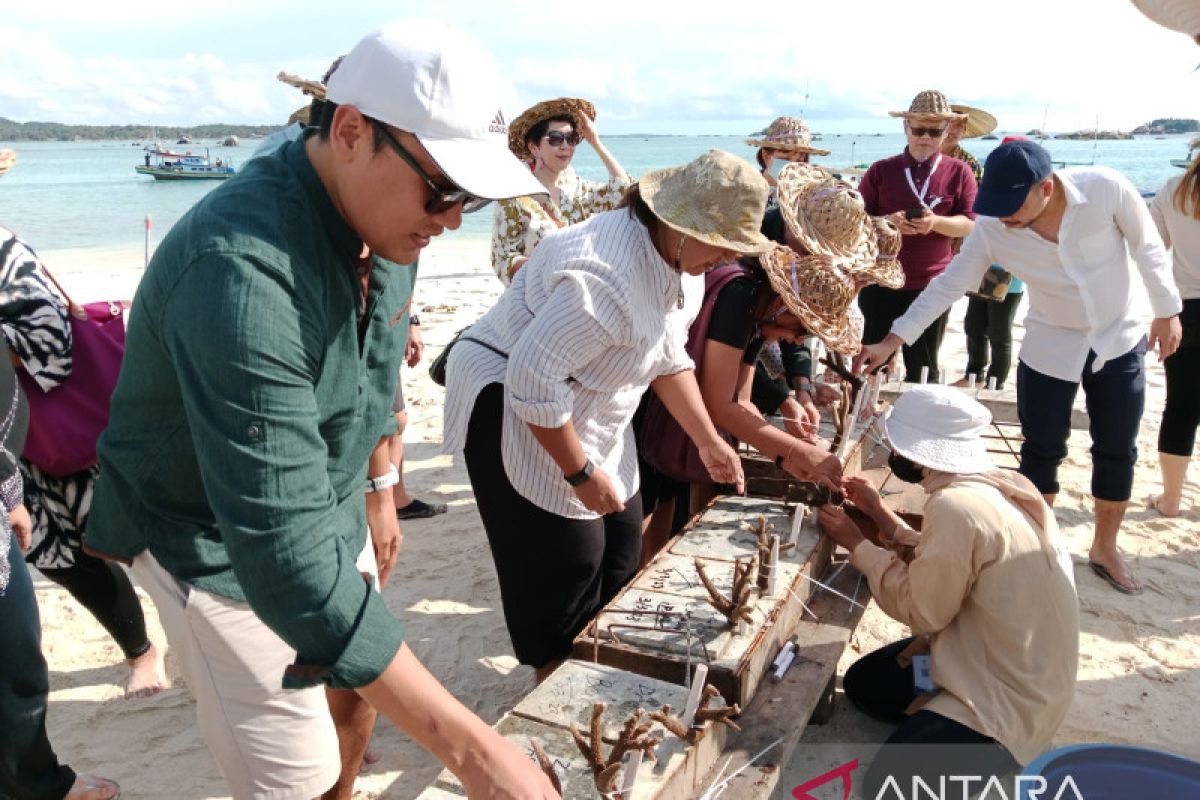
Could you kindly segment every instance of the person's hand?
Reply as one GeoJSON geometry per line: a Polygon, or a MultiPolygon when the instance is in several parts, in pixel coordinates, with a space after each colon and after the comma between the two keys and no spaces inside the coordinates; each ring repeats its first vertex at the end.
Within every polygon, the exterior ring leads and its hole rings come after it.
{"type": "Polygon", "coordinates": [[[745,489],[745,481],[740,458],[735,451],[725,440],[718,437],[712,441],[698,447],[698,452],[701,460],[714,482],[734,485],[738,494],[742,494],[745,489]]]}
{"type": "Polygon", "coordinates": [[[902,339],[894,333],[889,333],[881,342],[869,345],[864,345],[858,354],[854,357],[851,368],[853,373],[860,374],[874,372],[887,365],[892,359],[903,343],[902,339]]]}
{"type": "Polygon", "coordinates": [[[841,484],[843,494],[849,502],[869,516],[874,517],[883,510],[883,501],[881,495],[868,478],[861,475],[844,477],[841,484]]]}
{"type": "Polygon", "coordinates": [[[404,354],[405,363],[410,367],[415,367],[422,357],[424,349],[424,344],[420,326],[418,325],[409,325],[408,331],[409,335],[404,354]]]}
{"type": "Polygon", "coordinates": [[[865,538],[855,522],[840,508],[831,504],[826,504],[818,512],[818,522],[820,531],[826,535],[836,543],[852,553],[855,549],[865,538]]]}
{"type": "Polygon", "coordinates": [[[594,121],[589,118],[586,113],[579,113],[576,117],[576,132],[580,135],[581,139],[594,147],[598,140],[598,134],[595,127],[594,121]]]}
{"type": "Polygon", "coordinates": [[[1178,316],[1163,318],[1157,318],[1152,321],[1149,334],[1148,347],[1150,351],[1154,350],[1157,342],[1158,348],[1158,356],[1160,362],[1172,355],[1178,349],[1182,339],[1182,327],[1178,316]]]}
{"type": "Polygon", "coordinates": [[[391,489],[366,493],[366,505],[367,521],[373,545],[381,587],[386,584],[395,565],[402,541],[402,536],[391,489]]]}
{"type": "Polygon", "coordinates": [[[15,507],[9,514],[9,520],[15,534],[19,546],[22,551],[28,551],[32,545],[32,521],[26,505],[22,504],[15,507]]]}
{"type": "Polygon", "coordinates": [[[923,216],[913,219],[908,219],[902,214],[902,223],[898,225],[903,235],[925,235],[931,233],[935,222],[938,216],[926,208],[923,216]]]}
{"type": "Polygon", "coordinates": [[[806,433],[798,437],[812,443],[816,443],[820,425],[821,417],[814,398],[815,385],[810,383],[796,390],[796,400],[802,411],[802,423],[806,433]]]}
{"type": "Polygon", "coordinates": [[[836,456],[819,446],[805,442],[797,442],[787,453],[783,466],[786,471],[801,479],[817,482],[833,490],[840,491],[842,467],[836,456]]]}
{"type": "Polygon", "coordinates": [[[604,515],[624,510],[624,503],[617,494],[615,487],[609,475],[597,466],[589,479],[573,489],[578,498],[588,510],[598,514],[604,515]]]}
{"type": "Polygon", "coordinates": [[[479,752],[474,764],[458,775],[469,798],[489,800],[560,800],[560,796],[535,762],[513,743],[496,733],[493,737],[486,737],[479,746],[479,752]]]}

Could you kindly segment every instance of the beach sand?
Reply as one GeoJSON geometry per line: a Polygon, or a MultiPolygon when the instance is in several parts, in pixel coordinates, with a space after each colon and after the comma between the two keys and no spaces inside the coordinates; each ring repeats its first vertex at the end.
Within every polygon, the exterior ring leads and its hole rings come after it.
{"type": "MultiPolygon", "coordinates": [[[[1145,508],[1142,500],[1159,486],[1155,441],[1163,403],[1163,373],[1155,358],[1149,360],[1147,401],[1134,494],[1120,542],[1147,588],[1141,597],[1119,595],[1091,573],[1085,561],[1092,534],[1087,433],[1074,433],[1056,513],[1074,556],[1082,613],[1081,661],[1075,702],[1057,737],[1056,745],[1100,741],[1142,744],[1200,758],[1200,734],[1193,705],[1200,696],[1200,511],[1170,521],[1145,508]]],[[[420,311],[427,348],[425,362],[403,375],[409,410],[405,478],[412,494],[449,503],[449,513],[435,519],[406,522],[399,563],[384,594],[389,607],[404,621],[409,646],[451,691],[490,723],[533,687],[532,671],[516,664],[505,629],[492,562],[462,463],[440,454],[442,389],[427,379],[427,362],[459,329],[480,316],[493,303],[501,288],[489,269],[486,241],[438,239],[423,256],[414,307],[420,311]]],[[[106,775],[122,783],[125,798],[227,798],[225,786],[197,733],[192,702],[167,655],[174,688],[146,700],[126,701],[121,697],[125,672],[119,650],[89,614],[62,590],[39,577],[36,582],[52,689],[47,727],[59,757],[77,770],[106,775]]],[[[43,252],[45,261],[78,301],[130,298],[143,270],[141,248],[43,252]]],[[[384,721],[378,723],[373,746],[382,759],[358,780],[356,798],[413,798],[435,777],[441,765],[384,721]]],[[[805,733],[804,743],[883,741],[888,731],[839,700],[833,722],[805,733]]],[[[907,633],[872,605],[843,657],[839,674],[858,656],[907,633]]],[[[963,303],[953,311],[941,362],[954,380],[965,364],[961,326],[963,303]]],[[[781,781],[781,797],[807,776],[801,759],[781,781]]],[[[164,642],[152,603],[142,595],[154,640],[164,642]]],[[[1188,489],[1194,502],[1200,502],[1194,470],[1188,489]]]]}

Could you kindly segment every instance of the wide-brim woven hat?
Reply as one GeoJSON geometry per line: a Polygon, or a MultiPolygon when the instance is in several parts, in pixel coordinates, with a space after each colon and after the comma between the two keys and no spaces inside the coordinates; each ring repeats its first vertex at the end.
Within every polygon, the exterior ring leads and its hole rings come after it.
{"type": "Polygon", "coordinates": [[[831,151],[812,146],[812,134],[807,124],[800,117],[782,116],[775,119],[767,128],[764,136],[760,139],[751,138],[744,141],[749,146],[792,152],[800,152],[818,155],[829,155],[831,151]]]}
{"type": "Polygon", "coordinates": [[[953,111],[967,116],[966,126],[960,138],[976,138],[990,133],[995,130],[998,125],[996,118],[989,113],[977,108],[960,104],[953,104],[950,106],[953,111]]]}
{"type": "Polygon", "coordinates": [[[992,416],[985,406],[955,387],[934,384],[915,386],[902,394],[881,418],[885,434],[894,451],[920,465],[943,472],[963,474],[983,473],[996,468],[987,450],[983,434],[991,424],[992,416]]]}
{"type": "Polygon", "coordinates": [[[850,310],[856,293],[853,280],[834,258],[826,255],[800,255],[788,247],[776,245],[759,259],[773,289],[791,313],[800,319],[809,333],[818,337],[831,351],[851,356],[861,350],[861,329],[856,331],[850,317],[850,310]]]}
{"type": "Polygon", "coordinates": [[[953,110],[947,98],[942,92],[935,90],[925,90],[918,93],[914,98],[907,111],[895,111],[889,112],[889,116],[909,119],[918,118],[922,119],[931,118],[946,120],[966,119],[967,115],[953,110]]]}
{"type": "Polygon", "coordinates": [[[569,116],[577,120],[580,114],[586,114],[590,120],[596,120],[596,109],[592,103],[582,98],[561,97],[540,102],[522,112],[509,126],[508,134],[509,148],[519,159],[527,159],[530,155],[525,139],[531,129],[541,121],[559,116],[569,116]]]}
{"type": "Polygon", "coordinates": [[[1133,0],[1133,4],[1148,18],[1167,28],[1191,36],[1200,44],[1200,4],[1193,0],[1133,0]]]}
{"type": "Polygon", "coordinates": [[[16,151],[10,148],[0,149],[0,175],[2,175],[15,165],[17,160],[16,151]]]}
{"type": "Polygon", "coordinates": [[[905,276],[898,257],[903,241],[902,234],[896,225],[885,217],[872,217],[872,225],[875,235],[878,253],[875,263],[864,272],[868,278],[878,285],[893,289],[902,288],[905,282],[905,276]]]}
{"type": "Polygon", "coordinates": [[[764,254],[774,244],[762,234],[760,229],[769,191],[768,185],[758,170],[742,159],[720,150],[712,149],[685,165],[647,171],[638,182],[640,196],[657,218],[670,227],[706,244],[748,255],[764,254]]]}
{"type": "Polygon", "coordinates": [[[857,264],[875,263],[878,252],[874,227],[861,194],[851,186],[819,166],[793,162],[782,169],[776,182],[781,215],[788,230],[809,254],[830,256],[857,264]]]}

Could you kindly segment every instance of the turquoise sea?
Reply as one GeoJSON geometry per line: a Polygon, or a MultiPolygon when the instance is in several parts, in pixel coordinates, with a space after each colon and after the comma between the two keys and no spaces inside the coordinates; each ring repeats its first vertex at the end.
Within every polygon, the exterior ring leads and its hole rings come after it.
{"type": "MultiPolygon", "coordinates": [[[[0,143],[18,150],[18,164],[0,180],[0,223],[13,229],[36,249],[141,246],[146,214],[152,218],[152,242],[156,242],[193,203],[221,182],[159,182],[133,172],[144,156],[139,142],[76,142],[0,143]]],[[[1189,134],[1162,138],[1144,137],[1121,141],[1080,141],[1050,140],[1045,143],[1055,158],[1069,163],[1104,164],[1124,172],[1141,190],[1155,192],[1165,180],[1180,171],[1169,160],[1185,157],[1189,134]]],[[[648,169],[683,163],[710,148],[720,148],[752,160],[754,151],[743,143],[744,137],[716,136],[606,136],[605,143],[626,169],[635,176],[648,169]]],[[[903,135],[826,135],[819,144],[833,153],[816,159],[817,163],[840,166],[867,163],[900,152],[904,145],[903,135]]],[[[492,216],[489,208],[465,218],[462,228],[451,237],[488,238],[492,216]]],[[[581,145],[575,160],[576,170],[586,177],[603,178],[604,169],[589,146],[581,145]]],[[[207,146],[211,156],[239,164],[249,157],[258,142],[250,141],[238,148],[207,146]]],[[[999,142],[968,140],[964,146],[981,159],[999,142]]],[[[203,142],[175,148],[204,151],[203,142]]]]}

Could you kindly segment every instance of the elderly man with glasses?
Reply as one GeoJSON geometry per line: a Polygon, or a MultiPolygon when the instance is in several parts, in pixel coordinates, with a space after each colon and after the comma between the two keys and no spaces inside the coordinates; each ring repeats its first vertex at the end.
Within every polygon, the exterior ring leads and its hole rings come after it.
{"type": "MultiPolygon", "coordinates": [[[[951,262],[951,240],[967,236],[974,228],[972,207],[977,184],[968,164],[940,153],[950,123],[967,115],[954,112],[944,94],[929,90],[918,93],[908,111],[890,112],[892,116],[903,118],[908,143],[903,153],[874,163],[863,176],[860,188],[868,214],[888,217],[901,230],[903,241],[899,259],[905,274],[905,284],[900,290],[871,285],[863,289],[858,300],[865,319],[863,344],[873,344],[885,338],[894,320],[905,312],[923,288],[951,262]]],[[[948,312],[927,327],[919,338],[904,347],[905,380],[912,382],[920,381],[924,371],[926,379],[935,383],[939,378],[938,355],[947,320],[948,312]]]]}
{"type": "Polygon", "coordinates": [[[405,268],[433,238],[491,200],[541,191],[541,187],[508,151],[496,98],[505,96],[489,56],[465,35],[444,24],[405,21],[385,27],[358,43],[330,77],[319,128],[248,164],[239,175],[199,201],[166,236],[144,276],[131,314],[126,357],[99,452],[102,469],[85,543],[91,550],[125,560],[153,598],[181,673],[195,697],[201,732],[235,798],[349,797],[367,738],[338,742],[333,719],[381,713],[453,769],[472,796],[557,797],[537,767],[450,695],[405,645],[402,627],[363,576],[375,570],[367,530],[376,542],[398,536],[388,452],[393,394],[404,349],[412,282],[405,268]],[[353,690],[369,708],[345,691],[332,716],[325,689],[353,690]]]}

